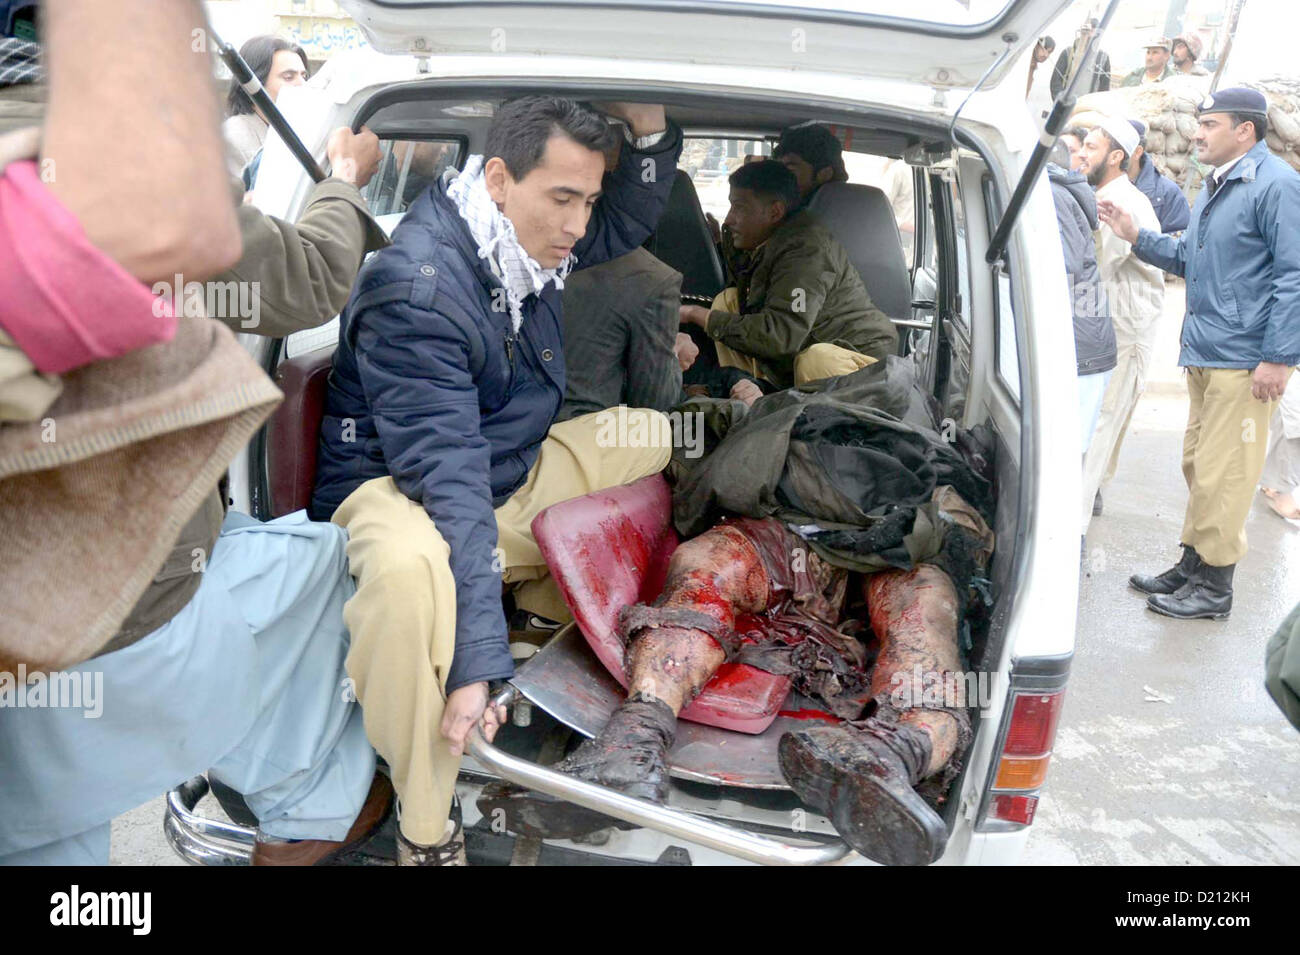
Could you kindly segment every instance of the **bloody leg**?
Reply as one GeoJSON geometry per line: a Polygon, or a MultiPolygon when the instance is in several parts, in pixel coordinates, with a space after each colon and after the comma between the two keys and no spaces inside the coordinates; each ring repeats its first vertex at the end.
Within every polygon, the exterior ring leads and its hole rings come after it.
{"type": "Polygon", "coordinates": [[[950,766],[970,740],[970,719],[962,700],[949,701],[949,707],[924,707],[916,695],[915,676],[937,675],[939,684],[962,686],[957,634],[958,602],[951,578],[937,566],[922,564],[909,571],[882,571],[868,578],[866,585],[871,623],[881,646],[872,675],[872,695],[878,707],[868,719],[784,734],[778,747],[783,774],[802,800],[825,813],[842,837],[863,856],[887,864],[927,864],[938,859],[946,845],[947,825],[913,788],[918,782],[950,766]]]}
{"type": "MultiPolygon", "coordinates": [[[[899,686],[912,686],[914,673],[958,674],[962,667],[958,650],[958,601],[951,579],[942,569],[930,564],[922,564],[910,571],[887,571],[871,575],[866,582],[869,613],[873,629],[882,643],[871,678],[872,698],[886,701],[899,686]]],[[[928,736],[932,755],[922,779],[945,767],[957,749],[961,735],[958,717],[948,711],[913,707],[902,710],[897,722],[913,726],[928,736]]]]}
{"type": "MultiPolygon", "coordinates": [[[[732,633],[737,612],[760,612],[767,607],[770,590],[768,576],[755,544],[738,528],[723,524],[677,547],[670,561],[664,591],[654,607],[635,606],[621,623],[630,640],[627,658],[628,696],[595,738],[588,740],[557,766],[560,771],[644,799],[662,803],[669,788],[667,753],[674,741],[677,714],[696,696],[728,656],[720,641],[732,633]]],[[[477,806],[487,817],[503,811],[509,829],[524,835],[570,838],[624,823],[548,795],[494,783],[484,789],[477,806]]]]}
{"type": "Polygon", "coordinates": [[[676,716],[699,692],[727,658],[721,643],[707,632],[731,633],[737,612],[757,613],[766,609],[770,589],[767,576],[755,545],[738,529],[724,524],[678,546],[670,560],[664,592],[653,611],[664,623],[641,630],[629,647],[627,662],[629,699],[660,700],[676,716]],[[705,629],[672,623],[674,609],[687,612],[682,616],[703,615],[705,629]]]}

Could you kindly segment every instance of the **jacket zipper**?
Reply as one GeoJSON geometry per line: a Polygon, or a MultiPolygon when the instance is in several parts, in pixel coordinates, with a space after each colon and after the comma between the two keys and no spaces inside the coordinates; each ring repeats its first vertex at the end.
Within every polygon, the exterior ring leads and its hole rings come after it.
{"type": "Polygon", "coordinates": [[[514,386],[517,376],[517,370],[515,362],[514,349],[516,335],[509,330],[504,337],[504,342],[509,368],[509,379],[507,383],[506,390],[507,400],[514,393],[514,386]]]}

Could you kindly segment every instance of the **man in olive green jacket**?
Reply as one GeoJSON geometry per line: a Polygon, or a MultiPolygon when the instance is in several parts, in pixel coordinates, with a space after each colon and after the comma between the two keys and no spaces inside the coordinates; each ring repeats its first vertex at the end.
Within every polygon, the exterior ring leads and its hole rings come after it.
{"type": "Polygon", "coordinates": [[[1292,611],[1269,640],[1266,649],[1266,687],[1273,700],[1293,726],[1300,730],[1300,603],[1292,611]]]}
{"type": "Polygon", "coordinates": [[[1164,38],[1150,40],[1145,49],[1145,65],[1127,74],[1121,83],[1121,87],[1138,87],[1146,84],[1159,83],[1178,74],[1170,64],[1170,42],[1164,38]]]}
{"type": "MultiPolygon", "coordinates": [[[[225,273],[202,285],[203,299],[155,284],[154,292],[172,293],[177,316],[204,313],[238,332],[277,338],[324,324],[337,315],[346,301],[365,254],[389,243],[357,188],[366,185],[376,169],[380,155],[376,136],[368,130],[353,135],[345,126],[333,132],[327,150],[334,174],[314,186],[305,209],[295,224],[268,215],[243,201],[244,190],[239,180],[231,179],[243,249],[241,259],[225,273]]],[[[169,621],[187,603],[199,585],[201,575],[194,571],[194,554],[211,555],[226,513],[222,497],[214,493],[184,527],[170,557],[103,654],[129,645],[169,621]]]]}
{"type": "MultiPolygon", "coordinates": [[[[795,175],[781,163],[769,160],[742,166],[731,175],[731,206],[725,222],[737,250],[751,252],[747,261],[737,272],[737,286],[722,291],[709,310],[699,306],[681,306],[681,322],[698,324],[715,340],[720,365],[741,368],[779,389],[852,372],[895,351],[898,336],[887,316],[871,302],[859,275],[839,242],[806,211],[798,211],[799,194],[795,175]]],[[[751,401],[757,394],[732,394],[751,401]]]]}

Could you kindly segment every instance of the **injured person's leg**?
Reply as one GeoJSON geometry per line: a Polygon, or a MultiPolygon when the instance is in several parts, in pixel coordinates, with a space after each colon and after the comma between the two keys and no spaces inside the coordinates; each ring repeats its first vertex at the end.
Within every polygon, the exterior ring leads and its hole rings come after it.
{"type": "Polygon", "coordinates": [[[945,790],[971,737],[958,648],[959,601],[950,577],[939,567],[923,563],[910,571],[884,571],[867,579],[867,596],[872,627],[882,645],[870,681],[876,711],[866,719],[787,733],[780,741],[779,754],[783,774],[801,799],[826,815],[843,838],[861,855],[884,864],[927,864],[939,858],[946,844],[947,830],[943,820],[913,788],[920,782],[937,776],[945,790]],[[921,686],[955,691],[941,705],[924,703],[921,686]]]}
{"type": "MultiPolygon", "coordinates": [[[[881,645],[864,699],[873,707],[869,718],[787,734],[780,741],[781,766],[786,779],[805,802],[825,813],[846,841],[862,855],[879,862],[925,864],[940,856],[946,841],[945,823],[913,787],[927,779],[945,790],[970,739],[970,720],[962,698],[930,704],[918,685],[963,688],[957,632],[961,606],[951,578],[939,567],[926,564],[909,571],[884,571],[868,576],[866,586],[871,623],[881,645]]],[[[555,768],[574,776],[643,799],[662,802],[669,792],[668,753],[674,740],[677,716],[735,651],[737,614],[766,614],[778,624],[791,622],[822,650],[837,651],[838,624],[847,573],[822,561],[779,521],[743,519],[716,527],[679,547],[671,560],[664,592],[654,606],[637,605],[624,611],[619,625],[628,641],[628,697],[597,736],[585,742],[555,768]]],[[[622,823],[554,797],[506,786],[486,787],[478,805],[486,816],[504,809],[508,827],[521,834],[568,838],[622,823]]],[[[861,674],[861,658],[850,663],[861,674]]]]}
{"type": "MultiPolygon", "coordinates": [[[[740,527],[771,523],[771,532],[796,543],[799,539],[775,522],[743,521],[716,527],[678,547],[670,560],[664,591],[654,607],[639,605],[625,611],[620,626],[629,639],[627,658],[628,696],[597,736],[585,742],[555,768],[566,773],[647,800],[663,802],[669,787],[667,755],[675,736],[677,715],[699,692],[728,657],[723,643],[734,634],[736,613],[761,613],[781,590],[772,586],[757,545],[740,527]]],[[[485,815],[504,808],[511,829],[522,834],[569,837],[623,824],[608,817],[546,795],[505,786],[486,787],[478,805],[485,815]]]]}

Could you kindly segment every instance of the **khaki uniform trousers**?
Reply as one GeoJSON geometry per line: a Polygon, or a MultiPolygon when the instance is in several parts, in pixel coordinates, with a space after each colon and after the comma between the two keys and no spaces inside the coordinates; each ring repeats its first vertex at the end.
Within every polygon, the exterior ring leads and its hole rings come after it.
{"type": "MultiPolygon", "coordinates": [[[[794,382],[796,386],[823,379],[851,373],[876,362],[874,358],[831,343],[817,343],[799,352],[794,361],[794,382]]],[[[719,341],[714,341],[720,367],[736,367],[756,378],[764,378],[758,359],[733,349],[719,341]]],[[[712,304],[713,309],[735,313],[740,313],[738,289],[730,287],[717,294],[712,304]]]]}
{"type": "MultiPolygon", "coordinates": [[[[401,832],[408,840],[423,845],[437,844],[444,835],[460,761],[439,731],[446,699],[446,681],[455,648],[456,602],[449,547],[421,505],[403,495],[390,476],[367,481],[346,498],[331,519],[348,530],[347,558],[358,589],[343,609],[352,642],[345,665],[361,707],[367,736],[389,765],[399,800],[401,832]]],[[[568,618],[529,527],[534,516],[550,505],[597,490],[628,483],[664,470],[672,448],[603,447],[597,437],[602,413],[593,413],[553,425],[524,484],[495,513],[505,583],[522,585],[517,602],[531,611],[568,618]]],[[[628,419],[658,412],[629,409],[628,419]]],[[[644,433],[670,433],[671,429],[653,427],[644,433]]]]}
{"type": "Polygon", "coordinates": [[[1278,401],[1259,401],[1251,395],[1253,369],[1187,368],[1187,379],[1190,402],[1181,466],[1190,492],[1180,542],[1193,547],[1208,565],[1223,566],[1237,563],[1247,552],[1245,526],[1266,457],[1269,421],[1278,401]]]}

